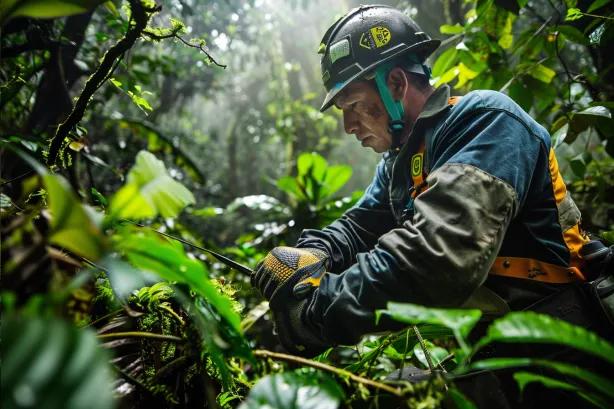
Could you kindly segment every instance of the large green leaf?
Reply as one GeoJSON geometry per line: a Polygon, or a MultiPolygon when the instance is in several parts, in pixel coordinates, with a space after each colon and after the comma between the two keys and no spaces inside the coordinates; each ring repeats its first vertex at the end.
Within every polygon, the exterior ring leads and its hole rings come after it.
{"type": "Polygon", "coordinates": [[[57,18],[82,13],[97,6],[106,0],[10,0],[5,0],[0,8],[0,24],[2,24],[10,18],[19,17],[44,18],[57,18]]]}
{"type": "Polygon", "coordinates": [[[563,389],[569,391],[574,392],[596,406],[601,408],[614,407],[611,403],[597,395],[585,393],[579,388],[566,382],[529,372],[518,372],[513,375],[518,384],[521,394],[528,384],[537,382],[549,388],[563,389]]]}
{"type": "Polygon", "coordinates": [[[423,323],[435,325],[440,325],[451,329],[460,345],[467,353],[468,347],[465,340],[471,330],[478,322],[482,314],[480,310],[472,309],[463,310],[461,309],[445,309],[427,308],[419,305],[389,302],[386,310],[376,310],[376,320],[379,321],[381,315],[386,315],[395,320],[405,323],[414,325],[423,323]]]}
{"type": "MultiPolygon", "coordinates": [[[[431,339],[445,339],[451,337],[453,334],[450,329],[441,326],[427,325],[419,325],[418,327],[422,338],[426,340],[431,339]]],[[[412,352],[411,348],[418,340],[413,330],[408,331],[405,331],[395,340],[390,343],[390,347],[397,351],[401,356],[405,350],[407,345],[408,355],[412,352]]],[[[367,353],[363,354],[360,360],[348,366],[344,369],[353,373],[357,373],[372,361],[380,352],[380,348],[375,347],[367,353]]],[[[379,340],[380,344],[389,342],[390,338],[386,337],[379,340]]]]}
{"type": "Polygon", "coordinates": [[[556,74],[556,71],[543,65],[544,64],[539,64],[530,68],[528,73],[534,78],[544,83],[549,84],[552,80],[556,74]]]}
{"type": "Polygon", "coordinates": [[[440,26],[440,32],[443,34],[458,34],[464,31],[464,27],[457,23],[458,24],[452,25],[444,25],[440,26]]]}
{"type": "Polygon", "coordinates": [[[570,25],[558,25],[557,29],[560,33],[564,34],[565,38],[569,40],[578,44],[589,46],[590,44],[590,39],[583,34],[579,30],[574,27],[570,25]]]}
{"type": "Polygon", "coordinates": [[[52,409],[112,409],[115,405],[112,390],[113,379],[110,372],[109,361],[110,357],[106,350],[101,348],[94,334],[90,330],[79,329],[59,319],[12,317],[3,316],[1,329],[2,349],[1,405],[3,409],[31,408],[52,409]]]}
{"type": "Polygon", "coordinates": [[[525,358],[494,358],[473,363],[462,370],[462,374],[470,372],[486,370],[493,371],[511,368],[519,368],[538,367],[550,369],[564,376],[571,377],[580,381],[588,388],[604,395],[614,400],[614,391],[612,387],[614,384],[612,379],[607,379],[592,372],[575,365],[544,360],[525,358]]]}
{"type": "Polygon", "coordinates": [[[326,160],[320,155],[314,152],[312,153],[304,153],[300,155],[297,160],[297,168],[299,176],[304,176],[310,173],[315,180],[319,182],[323,180],[324,174],[328,166],[326,160]]]}
{"type": "Polygon", "coordinates": [[[307,198],[298,184],[297,180],[293,177],[288,176],[280,178],[277,182],[277,187],[295,199],[299,200],[301,199],[306,200],[307,198]]]}
{"type": "Polygon", "coordinates": [[[348,182],[352,175],[352,168],[347,165],[337,165],[329,167],[326,171],[323,182],[323,186],[320,191],[318,200],[324,200],[330,197],[348,182]]]}
{"type": "Polygon", "coordinates": [[[110,220],[124,219],[137,220],[154,217],[157,215],[157,212],[150,202],[145,199],[141,194],[137,185],[133,184],[126,184],[115,193],[111,199],[109,207],[110,220]]]}
{"type": "Polygon", "coordinates": [[[449,403],[458,409],[476,409],[478,408],[459,391],[457,389],[451,388],[448,392],[448,394],[445,399],[449,403]]]}
{"type": "Polygon", "coordinates": [[[610,3],[611,0],[595,0],[587,10],[587,13],[591,13],[596,10],[604,6],[609,3],[610,3]]]}
{"type": "Polygon", "coordinates": [[[550,343],[574,348],[599,357],[614,364],[614,346],[588,330],[548,316],[531,312],[514,312],[494,321],[488,328],[487,334],[476,344],[475,351],[492,342],[550,343]]]}
{"type": "Polygon", "coordinates": [[[328,376],[311,372],[307,373],[293,372],[286,372],[278,374],[265,376],[252,388],[245,401],[240,405],[238,409],[263,409],[267,408],[286,409],[333,409],[338,408],[341,402],[345,397],[342,389],[328,376]]]}
{"type": "Polygon", "coordinates": [[[151,214],[152,210],[164,218],[175,217],[187,206],[196,203],[193,194],[183,185],[170,177],[163,162],[157,159],[151,152],[141,151],[136,156],[135,164],[127,175],[127,184],[111,199],[111,218],[125,218],[134,219],[152,216],[142,216],[151,214]],[[136,185],[139,194],[134,193],[136,185]],[[115,200],[120,204],[113,203],[115,200]],[[130,200],[131,196],[134,203],[130,200]]]}
{"type": "Polygon", "coordinates": [[[551,138],[552,140],[552,149],[555,149],[559,147],[564,141],[568,133],[569,128],[569,124],[565,124],[558,130],[553,134],[551,138]]]}
{"type": "Polygon", "coordinates": [[[479,75],[480,71],[475,71],[470,68],[461,62],[457,67],[458,69],[458,81],[454,88],[456,89],[461,87],[471,80],[475,78],[479,75]]]}
{"type": "Polygon", "coordinates": [[[115,248],[119,251],[123,252],[131,263],[138,268],[156,273],[163,279],[167,281],[187,284],[191,290],[211,303],[219,313],[223,317],[238,331],[240,331],[240,316],[235,312],[229,299],[218,291],[209,280],[207,271],[201,262],[190,258],[186,255],[182,248],[173,245],[166,240],[162,239],[153,232],[145,230],[140,230],[130,227],[124,227],[119,235],[114,236],[115,248]]]}
{"type": "Polygon", "coordinates": [[[70,251],[96,261],[101,255],[105,246],[105,240],[100,230],[89,216],[83,206],[72,192],[67,182],[61,177],[47,173],[43,175],[43,179],[47,193],[47,200],[52,217],[51,222],[51,231],[49,235],[49,242],[64,247],[70,251]]]}
{"type": "Polygon", "coordinates": [[[436,61],[433,67],[432,71],[432,75],[434,78],[439,77],[445,72],[449,70],[450,67],[454,66],[457,62],[458,50],[454,47],[448,49],[439,56],[436,61]]]}
{"type": "MultiPolygon", "coordinates": [[[[431,357],[432,362],[435,366],[450,354],[445,348],[443,348],[435,345],[429,341],[425,341],[425,345],[431,357]]],[[[425,366],[425,368],[429,368],[427,359],[423,350],[420,343],[417,343],[413,349],[413,353],[417,360],[425,366]]]]}

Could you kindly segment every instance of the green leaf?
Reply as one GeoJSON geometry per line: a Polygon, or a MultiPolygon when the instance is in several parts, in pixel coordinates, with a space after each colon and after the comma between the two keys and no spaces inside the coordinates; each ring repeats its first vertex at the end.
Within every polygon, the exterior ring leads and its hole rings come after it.
{"type": "MultiPolygon", "coordinates": [[[[436,346],[431,342],[425,340],[425,344],[430,355],[433,365],[437,366],[438,363],[449,355],[449,352],[445,349],[441,347],[436,346]]],[[[423,350],[420,343],[417,343],[413,349],[413,353],[416,358],[426,367],[424,368],[429,368],[427,360],[423,350]]]]}
{"type": "Polygon", "coordinates": [[[8,208],[12,207],[12,202],[10,198],[10,197],[3,193],[0,193],[0,208],[8,208]]]}
{"type": "Polygon", "coordinates": [[[540,383],[546,387],[566,390],[574,392],[585,399],[589,402],[598,407],[607,407],[611,406],[609,401],[599,396],[585,393],[582,389],[574,385],[548,377],[528,372],[518,372],[513,375],[519,386],[520,392],[523,393],[526,386],[531,383],[540,383]]]}
{"type": "Polygon", "coordinates": [[[440,76],[439,79],[435,85],[437,87],[442,84],[445,83],[452,81],[458,75],[460,71],[458,67],[459,66],[454,66],[440,76]]]}
{"type": "Polygon", "coordinates": [[[464,27],[457,23],[458,24],[452,25],[444,25],[440,26],[440,32],[443,34],[458,34],[464,31],[464,27]]]}
{"type": "Polygon", "coordinates": [[[176,217],[186,206],[196,203],[193,194],[183,185],[170,177],[167,173],[164,163],[156,158],[151,152],[141,151],[136,155],[136,162],[128,174],[127,183],[111,200],[110,213],[113,219],[118,218],[136,218],[152,217],[159,213],[163,218],[176,217]]]}
{"type": "Polygon", "coordinates": [[[610,3],[611,0],[597,0],[593,2],[589,8],[588,7],[587,13],[591,13],[596,10],[604,6],[609,3],[610,3]]]}
{"type": "Polygon", "coordinates": [[[530,69],[528,73],[534,78],[542,82],[549,84],[557,73],[555,71],[541,64],[538,64],[530,69]]]}
{"type": "Polygon", "coordinates": [[[281,178],[277,181],[277,187],[295,199],[300,200],[298,199],[308,200],[300,187],[296,178],[288,176],[281,178]]]}
{"type": "Polygon", "coordinates": [[[106,8],[115,16],[119,18],[121,18],[121,16],[112,0],[108,0],[104,3],[106,8]]]}
{"type": "Polygon", "coordinates": [[[91,189],[91,193],[99,200],[102,205],[107,205],[108,203],[108,201],[96,188],[92,187],[91,189]]]}
{"type": "Polygon", "coordinates": [[[525,358],[494,358],[475,362],[463,369],[461,373],[486,370],[492,371],[513,368],[539,367],[552,370],[560,374],[565,377],[571,377],[581,381],[588,386],[600,393],[614,399],[614,392],[612,389],[612,380],[608,379],[575,365],[545,360],[525,358]]]}
{"type": "Polygon", "coordinates": [[[101,256],[104,247],[104,238],[100,230],[90,218],[83,206],[78,200],[65,180],[59,176],[48,174],[43,175],[43,179],[47,193],[47,199],[52,216],[51,223],[51,230],[49,236],[49,241],[54,244],[62,246],[75,253],[94,261],[101,256]]]}
{"type": "Polygon", "coordinates": [[[552,149],[557,149],[564,141],[568,133],[569,128],[569,124],[565,124],[558,130],[553,134],[551,138],[552,142],[552,149]]]}
{"type": "Polygon", "coordinates": [[[454,388],[450,388],[448,392],[448,396],[446,396],[446,400],[450,402],[450,399],[457,409],[477,409],[477,407],[461,393],[461,392],[454,388]]]}
{"type": "Polygon", "coordinates": [[[323,189],[321,189],[320,194],[319,200],[323,200],[330,197],[347,183],[351,177],[353,172],[351,166],[345,165],[335,165],[328,168],[325,175],[323,182],[323,189]]]}
{"type": "Polygon", "coordinates": [[[115,407],[115,401],[112,390],[113,378],[110,372],[109,361],[111,357],[107,350],[101,348],[97,339],[92,331],[85,329],[79,329],[59,319],[26,318],[3,315],[1,329],[2,353],[1,407],[7,409],[22,408],[71,409],[110,409],[115,407]]]}
{"type": "MultiPolygon", "coordinates": [[[[419,331],[424,340],[431,339],[445,339],[450,337],[454,334],[449,329],[441,326],[425,325],[418,325],[419,331]]],[[[415,344],[418,340],[414,332],[410,328],[409,332],[406,331],[395,341],[390,346],[401,354],[405,351],[405,347],[407,344],[408,351],[408,355],[411,354],[411,346],[415,344]]],[[[362,359],[346,367],[345,369],[356,374],[366,365],[370,363],[379,352],[378,348],[375,348],[362,356],[362,359]]],[[[387,337],[384,337],[380,340],[383,344],[387,339],[387,337]]]]}
{"type": "Polygon", "coordinates": [[[476,344],[475,351],[488,344],[496,341],[501,342],[542,343],[551,343],[571,347],[599,357],[614,364],[614,347],[610,344],[595,334],[585,329],[546,315],[529,312],[513,312],[500,319],[494,321],[488,328],[487,334],[476,344]]]}
{"type": "Polygon", "coordinates": [[[607,232],[603,232],[602,236],[604,240],[609,244],[607,245],[614,245],[614,231],[611,231],[607,232]]]}
{"type": "Polygon", "coordinates": [[[533,106],[533,90],[526,86],[523,81],[518,81],[511,84],[509,88],[509,97],[519,104],[521,108],[528,113],[533,106]]]}
{"type": "Polygon", "coordinates": [[[141,194],[137,185],[133,184],[127,184],[118,190],[111,199],[109,209],[109,221],[115,221],[121,219],[139,220],[141,219],[155,217],[157,214],[156,210],[149,201],[146,200],[141,194]]]}
{"type": "Polygon", "coordinates": [[[610,110],[602,106],[592,106],[579,112],[574,112],[571,114],[572,118],[570,124],[570,132],[577,134],[585,130],[591,126],[597,126],[601,124],[605,124],[610,121],[611,121],[612,117],[610,110]]]}
{"type": "Polygon", "coordinates": [[[216,309],[236,330],[240,332],[240,316],[235,312],[229,299],[218,291],[209,280],[207,271],[201,262],[188,257],[183,250],[161,239],[153,232],[146,230],[123,228],[120,235],[114,236],[115,248],[125,254],[128,259],[135,267],[158,274],[165,281],[188,284],[191,290],[211,303],[216,309]]]}
{"type": "Polygon", "coordinates": [[[555,388],[568,390],[573,391],[578,391],[578,388],[565,382],[559,381],[555,379],[550,378],[532,373],[526,372],[518,372],[513,375],[519,386],[520,392],[523,393],[526,386],[530,383],[537,382],[541,383],[545,386],[551,388],[555,388]]]}
{"type": "Polygon", "coordinates": [[[0,8],[0,25],[9,19],[17,17],[24,17],[39,18],[43,19],[63,17],[81,13],[93,8],[104,2],[104,0],[47,0],[43,1],[37,0],[7,0],[0,8]]]}
{"type": "Polygon", "coordinates": [[[570,167],[572,171],[578,178],[583,179],[585,175],[586,171],[586,165],[584,161],[580,159],[574,159],[569,162],[570,167]]]}
{"type": "Polygon", "coordinates": [[[557,28],[558,31],[564,35],[566,39],[575,43],[588,46],[590,45],[590,39],[583,34],[579,30],[574,27],[570,25],[559,25],[557,28]]]}
{"type": "Polygon", "coordinates": [[[565,21],[573,21],[583,17],[584,13],[583,13],[577,8],[569,8],[567,12],[567,13],[565,21]]]}
{"type": "Polygon", "coordinates": [[[299,176],[303,176],[307,174],[312,166],[314,158],[314,156],[310,153],[302,153],[297,159],[297,166],[298,174],[299,176]]]}
{"type": "Polygon", "coordinates": [[[440,325],[451,329],[462,348],[468,352],[468,347],[465,340],[471,330],[478,322],[482,314],[480,310],[442,309],[428,308],[413,304],[408,304],[389,302],[387,305],[387,310],[376,310],[376,321],[378,322],[383,314],[397,321],[413,325],[425,323],[425,324],[440,325]]]}
{"type": "Polygon", "coordinates": [[[267,408],[286,409],[333,409],[338,408],[341,402],[345,397],[343,391],[328,375],[311,372],[307,373],[293,372],[285,372],[278,374],[265,376],[258,381],[238,408],[243,409],[263,409],[267,408]]]}
{"type": "Polygon", "coordinates": [[[479,72],[472,70],[463,63],[462,62],[457,66],[458,70],[458,81],[454,88],[457,89],[461,87],[471,80],[478,76],[479,72]]]}
{"type": "Polygon", "coordinates": [[[449,70],[451,66],[455,65],[457,61],[458,54],[458,50],[454,47],[447,50],[440,55],[433,66],[432,75],[434,78],[439,77],[445,72],[449,70]]]}

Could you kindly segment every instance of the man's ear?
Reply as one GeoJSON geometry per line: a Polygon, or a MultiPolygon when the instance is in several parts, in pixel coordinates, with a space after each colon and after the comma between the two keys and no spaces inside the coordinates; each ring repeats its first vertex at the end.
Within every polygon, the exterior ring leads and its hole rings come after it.
{"type": "Polygon", "coordinates": [[[387,77],[387,85],[389,89],[394,100],[397,101],[403,100],[407,92],[408,92],[409,84],[407,77],[402,69],[398,67],[392,69],[389,73],[387,77]]]}

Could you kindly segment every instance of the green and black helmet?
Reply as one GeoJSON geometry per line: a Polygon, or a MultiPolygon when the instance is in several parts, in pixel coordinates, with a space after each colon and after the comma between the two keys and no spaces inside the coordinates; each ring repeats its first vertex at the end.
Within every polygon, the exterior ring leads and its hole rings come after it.
{"type": "Polygon", "coordinates": [[[440,40],[430,38],[412,19],[402,12],[392,7],[380,5],[366,5],[353,9],[329,28],[322,39],[318,52],[323,54],[321,61],[322,77],[327,94],[320,111],[328,109],[332,104],[332,99],[353,81],[360,78],[375,79],[379,91],[391,119],[390,124],[391,132],[402,130],[403,108],[399,101],[394,102],[386,84],[386,76],[391,69],[398,66],[409,72],[430,76],[430,69],[424,65],[425,60],[440,45],[440,40]],[[407,57],[400,58],[403,54],[407,57]]]}

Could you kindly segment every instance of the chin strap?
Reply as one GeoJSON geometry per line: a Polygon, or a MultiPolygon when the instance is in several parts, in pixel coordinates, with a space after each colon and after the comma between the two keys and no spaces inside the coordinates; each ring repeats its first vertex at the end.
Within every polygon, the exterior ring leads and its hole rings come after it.
{"type": "MultiPolygon", "coordinates": [[[[387,74],[399,64],[392,63],[386,63],[376,69],[375,75],[374,79],[385,107],[389,115],[388,129],[392,136],[392,144],[391,149],[397,149],[401,144],[404,129],[406,124],[404,120],[404,109],[401,101],[395,101],[387,86],[387,74]]],[[[406,71],[431,76],[430,68],[416,60],[413,54],[410,58],[410,63],[407,64],[406,71]]]]}
{"type": "Polygon", "coordinates": [[[400,145],[404,127],[405,127],[404,114],[404,109],[401,101],[395,101],[392,96],[387,86],[386,81],[387,74],[394,66],[390,64],[385,64],[377,69],[375,77],[375,81],[382,100],[390,118],[388,124],[388,129],[392,136],[392,149],[396,149],[400,145]]]}

